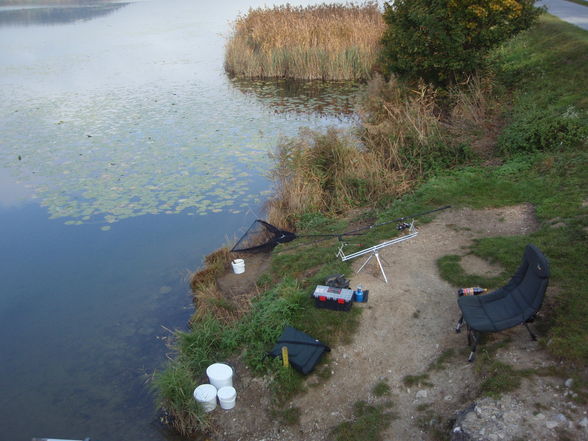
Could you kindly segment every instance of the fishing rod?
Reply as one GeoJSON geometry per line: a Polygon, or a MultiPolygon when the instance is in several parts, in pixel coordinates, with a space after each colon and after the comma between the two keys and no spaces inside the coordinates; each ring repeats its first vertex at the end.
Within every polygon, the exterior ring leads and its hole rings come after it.
{"type": "Polygon", "coordinates": [[[308,234],[296,235],[297,238],[304,237],[337,237],[341,240],[343,236],[360,235],[359,232],[371,229],[393,223],[401,222],[406,220],[411,219],[447,209],[451,207],[451,205],[447,205],[442,207],[406,216],[376,224],[371,225],[346,232],[341,233],[337,234],[308,234]]]}
{"type": "MultiPolygon", "coordinates": [[[[231,252],[253,252],[275,246],[281,243],[287,243],[299,238],[321,238],[318,242],[332,238],[337,238],[341,242],[345,236],[358,236],[364,234],[364,231],[396,222],[400,222],[429,214],[450,208],[450,204],[449,205],[430,210],[367,226],[353,230],[340,233],[310,234],[297,234],[277,227],[259,219],[255,220],[249,228],[231,249],[231,252]]],[[[409,224],[403,224],[398,227],[399,231],[408,228],[409,224]]]]}
{"type": "Polygon", "coordinates": [[[344,235],[351,235],[358,232],[386,225],[391,223],[395,223],[404,221],[410,219],[412,219],[436,212],[451,208],[451,205],[447,205],[442,207],[411,215],[406,216],[376,224],[364,227],[341,234],[344,235]]]}

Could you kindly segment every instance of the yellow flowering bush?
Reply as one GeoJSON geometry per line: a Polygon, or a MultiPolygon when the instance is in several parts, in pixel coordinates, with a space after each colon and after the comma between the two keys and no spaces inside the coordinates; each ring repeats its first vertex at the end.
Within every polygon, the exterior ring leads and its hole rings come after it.
{"type": "Polygon", "coordinates": [[[387,27],[383,39],[383,50],[382,61],[386,70],[413,79],[421,78],[443,86],[459,80],[480,68],[488,51],[492,48],[533,24],[542,10],[534,6],[534,0],[396,0],[384,3],[385,10],[384,17],[387,27]]]}

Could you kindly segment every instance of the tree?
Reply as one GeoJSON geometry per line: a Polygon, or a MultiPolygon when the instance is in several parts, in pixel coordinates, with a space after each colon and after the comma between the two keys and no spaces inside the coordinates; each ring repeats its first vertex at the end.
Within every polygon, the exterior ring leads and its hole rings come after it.
{"type": "Polygon", "coordinates": [[[480,68],[489,50],[521,31],[530,27],[536,20],[542,10],[533,6],[534,0],[394,0],[393,3],[385,3],[384,19],[387,25],[383,40],[383,50],[382,59],[385,69],[389,72],[413,79],[420,78],[439,85],[446,85],[462,78],[480,68]]]}

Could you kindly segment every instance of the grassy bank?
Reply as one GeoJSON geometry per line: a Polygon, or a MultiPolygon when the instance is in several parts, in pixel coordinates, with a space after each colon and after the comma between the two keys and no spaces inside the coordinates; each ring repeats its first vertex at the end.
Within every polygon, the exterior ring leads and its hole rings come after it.
{"type": "Polygon", "coordinates": [[[326,4],[304,7],[280,6],[269,9],[262,8],[250,10],[246,15],[238,17],[234,24],[234,28],[226,47],[225,62],[225,69],[231,76],[254,78],[288,78],[310,80],[354,80],[367,79],[373,68],[379,52],[379,41],[384,29],[384,23],[376,2],[367,2],[361,5],[344,4],[326,4]]]}
{"type": "MultiPolygon", "coordinates": [[[[588,273],[583,262],[588,243],[588,86],[581,75],[588,69],[588,33],[546,15],[535,29],[525,32],[492,53],[491,72],[457,89],[442,92],[425,86],[407,87],[395,82],[374,81],[364,102],[363,123],[358,138],[349,139],[335,132],[312,134],[279,147],[275,175],[279,194],[270,207],[276,218],[285,219],[300,232],[341,232],[353,225],[383,221],[449,204],[477,208],[505,206],[526,202],[533,203],[541,228],[530,235],[479,239],[470,251],[488,260],[499,262],[506,268],[504,278],[480,283],[496,285],[516,269],[523,248],[529,241],[539,246],[550,259],[553,275],[539,326],[542,342],[550,352],[581,372],[588,364],[588,273]],[[342,220],[339,215],[359,206],[354,218],[342,220]]],[[[301,376],[262,356],[270,349],[285,325],[292,325],[334,346],[350,338],[359,321],[359,308],[347,314],[313,308],[309,295],[313,287],[332,273],[349,273],[349,265],[334,258],[338,243],[326,241],[319,246],[280,245],[272,255],[271,269],[258,280],[259,295],[237,319],[221,314],[213,308],[228,308],[220,298],[211,302],[213,309],[202,308],[191,324],[191,331],[177,333],[176,356],[167,369],[155,377],[161,404],[172,416],[171,423],[184,434],[206,428],[207,421],[190,395],[208,363],[240,356],[253,372],[264,376],[275,392],[276,410],[303,386],[301,376]]],[[[470,285],[477,281],[460,279],[460,257],[448,257],[439,262],[442,272],[455,285],[470,285]]],[[[224,268],[223,257],[207,261],[210,271],[195,282],[196,295],[215,285],[213,272],[224,268]]],[[[357,418],[363,424],[384,411],[361,409],[357,418]]],[[[376,228],[362,239],[363,248],[382,239],[376,228]]],[[[348,424],[332,436],[343,439],[340,435],[358,429],[348,424]]]]}

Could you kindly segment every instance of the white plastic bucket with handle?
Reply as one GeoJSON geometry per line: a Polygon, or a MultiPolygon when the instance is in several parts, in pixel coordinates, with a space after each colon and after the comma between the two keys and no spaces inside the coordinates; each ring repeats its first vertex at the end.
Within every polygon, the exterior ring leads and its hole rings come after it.
{"type": "Polygon", "coordinates": [[[236,397],[236,390],[232,387],[227,386],[219,389],[217,393],[219,401],[221,408],[227,410],[231,409],[235,407],[236,397]]]}
{"type": "Polygon", "coordinates": [[[204,384],[195,388],[193,395],[197,402],[201,404],[206,413],[212,411],[216,408],[217,400],[217,388],[210,384],[204,384]]]}
{"type": "Polygon", "coordinates": [[[243,259],[236,259],[231,262],[233,270],[235,274],[240,274],[245,272],[245,263],[243,259]]]}
{"type": "Polygon", "coordinates": [[[225,364],[220,363],[216,363],[209,366],[206,371],[210,383],[218,389],[225,387],[232,387],[233,385],[232,379],[233,375],[233,371],[231,367],[225,364]]]}

